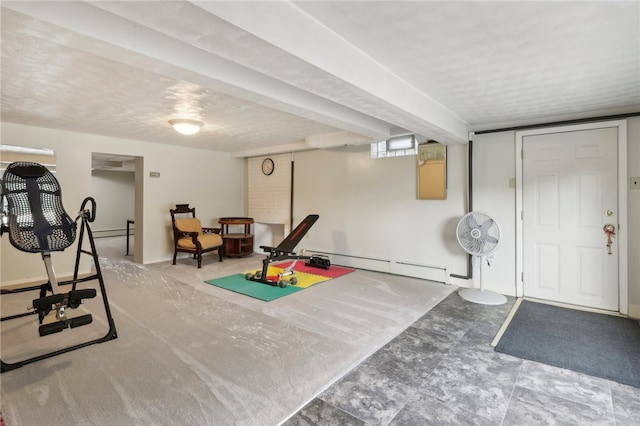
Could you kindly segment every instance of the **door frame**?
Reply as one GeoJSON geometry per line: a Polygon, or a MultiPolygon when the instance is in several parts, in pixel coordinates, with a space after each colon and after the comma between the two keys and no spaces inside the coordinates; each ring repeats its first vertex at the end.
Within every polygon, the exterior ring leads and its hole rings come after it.
{"type": "Polygon", "coordinates": [[[619,312],[624,315],[628,315],[628,283],[627,200],[627,120],[615,120],[599,122],[516,131],[515,138],[516,207],[515,212],[516,218],[516,297],[523,297],[524,290],[523,275],[524,256],[523,207],[523,158],[522,154],[524,137],[554,133],[560,133],[617,127],[617,165],[618,215],[617,238],[619,254],[618,265],[618,276],[619,312]]]}

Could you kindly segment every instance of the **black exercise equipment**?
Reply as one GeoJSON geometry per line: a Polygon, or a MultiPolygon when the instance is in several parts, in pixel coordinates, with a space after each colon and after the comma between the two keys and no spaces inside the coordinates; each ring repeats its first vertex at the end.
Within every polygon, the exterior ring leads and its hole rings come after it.
{"type": "Polygon", "coordinates": [[[316,254],[311,256],[308,262],[305,262],[306,267],[307,266],[319,268],[327,270],[330,269],[331,263],[329,257],[325,255],[320,255],[316,254]]]}
{"type": "Polygon", "coordinates": [[[285,287],[289,284],[294,285],[298,282],[294,275],[293,267],[298,260],[309,260],[311,257],[296,254],[294,251],[296,247],[309,230],[318,219],[319,215],[312,214],[306,217],[277,247],[263,246],[259,247],[270,254],[263,260],[262,270],[258,271],[254,274],[246,274],[245,279],[273,286],[285,287]],[[268,267],[271,263],[284,260],[294,260],[293,264],[280,273],[275,280],[271,279],[267,276],[268,267]],[[283,279],[288,276],[292,277],[288,279],[283,279]]]}
{"type": "Polygon", "coordinates": [[[3,176],[1,188],[3,197],[7,200],[8,210],[6,214],[9,223],[2,223],[0,234],[8,231],[11,244],[19,250],[31,253],[40,253],[44,262],[48,277],[48,283],[12,290],[2,290],[0,294],[10,294],[40,290],[39,298],[35,299],[29,311],[21,314],[0,318],[0,322],[37,314],[39,319],[39,335],[44,336],[60,332],[67,328],[75,328],[89,324],[93,321],[92,314],[87,314],[73,318],[67,317],[68,309],[76,309],[87,299],[96,297],[97,293],[96,289],[78,289],[78,284],[98,279],[109,328],[107,334],[100,338],[13,363],[6,363],[0,360],[2,373],[9,371],[27,364],[93,344],[117,338],[116,328],[110,311],[105,287],[91,229],[89,223],[95,220],[96,204],[94,198],[86,197],[74,222],[62,206],[61,189],[55,176],[42,164],[27,162],[14,162],[8,166],[3,176]],[[79,237],[73,279],[59,282],[56,278],[51,259],[51,252],[64,250],[74,243],[77,235],[79,237]],[[96,273],[79,279],[80,254],[92,255],[96,273]],[[91,251],[82,250],[86,230],[91,251]],[[51,311],[55,311],[55,322],[43,323],[51,311]],[[71,290],[67,292],[61,291],[61,287],[71,285],[71,290]],[[79,234],[77,230],[78,219],[81,224],[79,234]],[[91,209],[86,208],[88,202],[91,209]]]}

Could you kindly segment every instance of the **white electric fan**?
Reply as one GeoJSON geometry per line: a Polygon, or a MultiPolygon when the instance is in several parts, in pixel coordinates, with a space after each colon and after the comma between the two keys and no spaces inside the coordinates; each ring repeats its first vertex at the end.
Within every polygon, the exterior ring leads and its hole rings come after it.
{"type": "Polygon", "coordinates": [[[495,252],[499,245],[501,236],[501,230],[497,222],[492,218],[486,214],[481,212],[469,212],[458,223],[456,231],[458,242],[465,251],[471,255],[480,259],[480,288],[467,288],[463,289],[458,292],[461,297],[468,301],[480,304],[493,305],[498,305],[506,303],[506,297],[498,293],[483,289],[482,278],[482,271],[485,258],[495,252]]]}

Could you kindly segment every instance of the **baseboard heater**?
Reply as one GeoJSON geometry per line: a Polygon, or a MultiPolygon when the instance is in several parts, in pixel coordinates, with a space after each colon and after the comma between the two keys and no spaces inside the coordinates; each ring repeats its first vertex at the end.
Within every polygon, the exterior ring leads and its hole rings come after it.
{"type": "Polygon", "coordinates": [[[449,276],[447,267],[407,261],[387,259],[336,253],[307,249],[305,254],[310,255],[315,254],[328,256],[333,264],[360,269],[362,269],[424,279],[449,284],[449,276]]]}
{"type": "MultiPolygon", "coordinates": [[[[124,229],[97,230],[93,231],[94,238],[108,237],[125,236],[127,235],[127,230],[123,228],[124,229]]],[[[131,235],[135,234],[132,232],[130,232],[130,236],[131,235]]]]}

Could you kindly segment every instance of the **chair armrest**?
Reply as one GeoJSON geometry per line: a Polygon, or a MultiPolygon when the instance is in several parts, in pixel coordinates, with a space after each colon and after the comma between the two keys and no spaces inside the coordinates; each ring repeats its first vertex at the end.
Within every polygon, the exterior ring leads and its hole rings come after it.
{"type": "Polygon", "coordinates": [[[221,232],[221,228],[203,227],[202,226],[202,230],[203,234],[208,234],[213,233],[220,234],[221,232]]]}
{"type": "Polygon", "coordinates": [[[177,245],[177,240],[184,237],[189,237],[191,238],[193,243],[196,247],[200,247],[200,243],[198,240],[199,233],[195,231],[190,232],[177,229],[176,232],[176,243],[177,245]]]}
{"type": "Polygon", "coordinates": [[[196,237],[200,234],[198,232],[194,231],[188,232],[190,231],[183,231],[179,229],[176,229],[177,237],[180,238],[187,237],[198,238],[196,237]]]}

